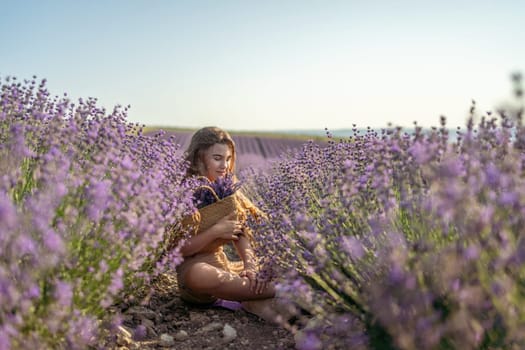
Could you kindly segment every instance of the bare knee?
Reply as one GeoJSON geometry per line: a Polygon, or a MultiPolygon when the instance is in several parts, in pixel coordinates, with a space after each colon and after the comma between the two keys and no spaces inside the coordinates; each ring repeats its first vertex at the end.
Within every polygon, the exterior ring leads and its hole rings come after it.
{"type": "Polygon", "coordinates": [[[231,300],[237,300],[242,301],[246,300],[263,299],[273,297],[275,293],[271,285],[261,293],[256,294],[250,287],[250,281],[246,278],[242,278],[238,275],[232,273],[204,263],[200,264],[196,264],[188,270],[184,279],[185,286],[194,291],[194,292],[212,295],[216,297],[231,300]]]}
{"type": "Polygon", "coordinates": [[[184,283],[189,288],[196,291],[207,291],[215,289],[220,283],[216,269],[206,264],[196,264],[190,268],[186,275],[184,283]]]}

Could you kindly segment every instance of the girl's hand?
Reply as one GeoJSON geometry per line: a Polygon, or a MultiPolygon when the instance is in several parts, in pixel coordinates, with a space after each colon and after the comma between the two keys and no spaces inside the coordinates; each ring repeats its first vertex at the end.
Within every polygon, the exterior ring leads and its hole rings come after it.
{"type": "Polygon", "coordinates": [[[250,290],[256,294],[261,294],[268,286],[268,282],[258,278],[258,274],[256,269],[252,267],[245,267],[245,269],[240,273],[240,277],[248,278],[248,279],[250,283],[250,290]]]}
{"type": "Polygon", "coordinates": [[[235,212],[218,221],[213,227],[216,235],[216,239],[221,239],[229,241],[235,241],[239,240],[239,236],[243,234],[243,227],[242,223],[237,220],[235,212]]]}

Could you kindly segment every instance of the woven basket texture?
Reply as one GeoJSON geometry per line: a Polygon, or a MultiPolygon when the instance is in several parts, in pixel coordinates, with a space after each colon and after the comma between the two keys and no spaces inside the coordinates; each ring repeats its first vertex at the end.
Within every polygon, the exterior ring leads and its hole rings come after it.
{"type": "MultiPolygon", "coordinates": [[[[237,192],[223,199],[219,198],[212,188],[205,186],[200,186],[209,189],[216,198],[215,202],[197,210],[193,215],[189,215],[183,218],[181,222],[183,230],[193,235],[195,235],[205,231],[211,227],[224,217],[229,215],[235,212],[237,215],[236,220],[245,223],[248,218],[248,213],[255,218],[260,218],[262,214],[241,193],[237,192]]],[[[167,250],[174,249],[182,237],[180,231],[176,226],[167,227],[166,234],[167,250]]],[[[244,233],[251,241],[253,237],[251,230],[246,227],[244,233]]],[[[219,240],[215,243],[220,244],[225,243],[219,240]]]]}
{"type": "Polygon", "coordinates": [[[199,209],[200,218],[200,222],[198,224],[197,234],[204,231],[208,229],[218,222],[222,218],[229,215],[234,212],[237,212],[239,208],[239,205],[235,195],[230,195],[230,196],[199,209]]]}
{"type": "Polygon", "coordinates": [[[239,202],[234,194],[204,207],[198,210],[198,215],[185,217],[182,222],[185,227],[193,226],[195,230],[194,233],[197,234],[207,230],[218,222],[222,218],[235,212],[240,216],[242,211],[239,202]]]}

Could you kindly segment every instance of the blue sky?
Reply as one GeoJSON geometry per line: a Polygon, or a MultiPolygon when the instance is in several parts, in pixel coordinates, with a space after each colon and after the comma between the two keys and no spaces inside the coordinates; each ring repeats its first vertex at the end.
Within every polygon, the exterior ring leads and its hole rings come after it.
{"type": "Polygon", "coordinates": [[[353,125],[381,127],[389,123],[410,127],[415,119],[422,126],[438,125],[440,115],[446,115],[450,127],[463,126],[472,99],[476,100],[480,111],[491,110],[511,96],[510,74],[516,70],[525,71],[525,1],[444,0],[440,1],[377,0],[361,1],[159,1],[80,0],[76,1],[0,1],[0,76],[32,77],[46,78],[52,95],[60,95],[66,91],[71,97],[95,97],[109,110],[116,104],[131,105],[128,120],[149,125],[192,127],[216,125],[232,130],[329,129],[347,128],[353,125]]]}

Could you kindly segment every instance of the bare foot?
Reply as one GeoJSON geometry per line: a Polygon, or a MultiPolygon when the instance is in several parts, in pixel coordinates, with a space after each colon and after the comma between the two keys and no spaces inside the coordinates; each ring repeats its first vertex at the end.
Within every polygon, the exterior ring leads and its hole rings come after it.
{"type": "Polygon", "coordinates": [[[292,313],[288,312],[287,308],[283,307],[278,307],[277,303],[274,298],[269,298],[260,300],[246,301],[242,302],[242,306],[244,310],[257,316],[263,319],[268,322],[281,326],[287,329],[291,330],[289,325],[288,320],[294,316],[292,313]]]}

